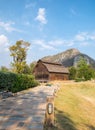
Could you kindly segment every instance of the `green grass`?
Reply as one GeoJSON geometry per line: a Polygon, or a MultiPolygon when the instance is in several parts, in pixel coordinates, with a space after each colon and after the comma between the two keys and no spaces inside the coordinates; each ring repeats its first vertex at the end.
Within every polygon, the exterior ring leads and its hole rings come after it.
{"type": "Polygon", "coordinates": [[[55,99],[55,124],[56,128],[51,128],[51,130],[95,130],[95,83],[89,82],[76,83],[72,83],[68,82],[68,83],[61,82],[60,85],[61,85],[61,89],[58,91],[57,96],[55,99]]]}

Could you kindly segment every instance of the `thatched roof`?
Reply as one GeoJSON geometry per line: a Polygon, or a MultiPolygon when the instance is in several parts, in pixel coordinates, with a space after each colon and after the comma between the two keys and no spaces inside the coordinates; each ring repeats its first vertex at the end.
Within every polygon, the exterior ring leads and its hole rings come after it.
{"type": "Polygon", "coordinates": [[[62,65],[62,64],[51,62],[40,60],[37,62],[42,62],[43,65],[47,68],[48,72],[61,73],[69,73],[68,69],[63,66],[62,65]]]}

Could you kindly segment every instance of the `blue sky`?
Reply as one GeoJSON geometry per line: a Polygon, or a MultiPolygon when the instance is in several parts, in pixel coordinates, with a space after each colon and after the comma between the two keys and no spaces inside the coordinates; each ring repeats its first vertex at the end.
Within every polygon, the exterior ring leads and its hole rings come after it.
{"type": "Polygon", "coordinates": [[[76,48],[80,50],[81,52],[86,54],[95,59],[95,0],[0,0],[0,66],[10,66],[10,62],[12,62],[12,57],[10,57],[9,46],[10,46],[16,43],[16,41],[21,40],[27,41],[31,43],[30,49],[28,50],[27,59],[27,63],[31,63],[32,61],[37,60],[45,56],[50,55],[56,54],[71,48],[76,48]]]}

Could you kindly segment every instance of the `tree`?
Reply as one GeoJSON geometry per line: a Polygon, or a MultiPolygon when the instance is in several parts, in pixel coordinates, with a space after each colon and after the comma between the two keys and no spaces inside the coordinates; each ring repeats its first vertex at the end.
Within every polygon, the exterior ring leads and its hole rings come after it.
{"type": "Polygon", "coordinates": [[[85,80],[91,80],[89,79],[93,78],[94,74],[94,71],[91,67],[91,66],[86,63],[85,59],[82,58],[79,62],[77,66],[77,77],[85,80]]]}
{"type": "Polygon", "coordinates": [[[29,65],[26,64],[23,71],[24,74],[31,74],[32,73],[29,65]]]}
{"type": "Polygon", "coordinates": [[[32,74],[35,66],[36,64],[36,62],[32,62],[32,63],[29,64],[31,65],[26,64],[23,71],[24,74],[32,74]]]}
{"type": "Polygon", "coordinates": [[[30,63],[30,68],[32,74],[34,69],[34,68],[36,64],[35,60],[34,62],[30,63]]]}
{"type": "Polygon", "coordinates": [[[26,65],[26,61],[27,51],[30,45],[31,44],[22,40],[18,41],[17,41],[15,45],[10,46],[10,49],[9,47],[11,54],[9,55],[13,57],[13,64],[12,62],[13,71],[17,73],[23,73],[24,69],[26,65]]]}
{"type": "Polygon", "coordinates": [[[69,68],[70,75],[69,75],[71,80],[73,80],[77,77],[76,76],[77,71],[76,68],[73,66],[69,68]]]}
{"type": "Polygon", "coordinates": [[[8,72],[9,70],[7,67],[3,66],[1,66],[0,71],[4,72],[8,72]]]}
{"type": "Polygon", "coordinates": [[[76,81],[89,80],[94,79],[95,77],[95,69],[91,67],[91,66],[87,64],[86,60],[83,58],[81,58],[79,62],[78,62],[76,67],[73,66],[69,68],[69,70],[70,74],[69,74],[71,81],[73,79],[74,80],[75,78],[76,81]]]}

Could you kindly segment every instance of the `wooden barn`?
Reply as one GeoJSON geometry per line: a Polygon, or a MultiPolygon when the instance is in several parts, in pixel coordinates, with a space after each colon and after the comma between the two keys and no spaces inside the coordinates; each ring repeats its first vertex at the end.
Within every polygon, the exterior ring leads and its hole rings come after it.
{"type": "Polygon", "coordinates": [[[43,82],[44,81],[45,82],[53,80],[68,80],[69,78],[69,73],[68,69],[62,66],[61,64],[49,62],[45,61],[39,60],[36,65],[33,72],[35,76],[35,78],[41,82],[42,81],[43,82]]]}

